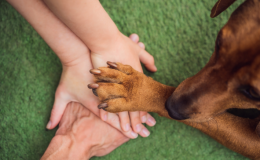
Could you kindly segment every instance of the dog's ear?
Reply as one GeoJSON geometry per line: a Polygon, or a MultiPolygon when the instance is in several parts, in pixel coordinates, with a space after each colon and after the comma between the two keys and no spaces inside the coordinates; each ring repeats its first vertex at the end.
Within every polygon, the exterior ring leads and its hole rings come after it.
{"type": "Polygon", "coordinates": [[[211,12],[211,18],[213,18],[217,16],[225,10],[232,4],[237,0],[218,0],[218,1],[212,9],[211,12]]]}

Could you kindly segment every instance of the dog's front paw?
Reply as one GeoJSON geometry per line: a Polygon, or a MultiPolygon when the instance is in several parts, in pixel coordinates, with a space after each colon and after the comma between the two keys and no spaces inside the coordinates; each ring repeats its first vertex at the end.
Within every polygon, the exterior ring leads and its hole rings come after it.
{"type": "Polygon", "coordinates": [[[94,75],[96,79],[96,83],[87,85],[91,89],[92,89],[94,94],[99,97],[101,103],[98,107],[99,109],[103,109],[110,112],[132,111],[141,110],[145,110],[140,107],[141,103],[140,100],[142,100],[146,94],[142,89],[144,89],[143,82],[147,81],[148,77],[141,73],[135,70],[131,66],[120,64],[122,63],[107,62],[108,67],[101,67],[97,69],[89,70],[94,75]]]}

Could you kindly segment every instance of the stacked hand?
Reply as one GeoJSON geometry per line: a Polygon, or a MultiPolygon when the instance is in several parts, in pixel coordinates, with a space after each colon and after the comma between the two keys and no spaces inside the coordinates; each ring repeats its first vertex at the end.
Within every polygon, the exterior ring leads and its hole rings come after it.
{"type": "MultiPolygon", "coordinates": [[[[148,137],[150,133],[142,123],[146,123],[147,125],[152,126],[156,123],[154,119],[151,115],[146,112],[121,112],[117,114],[106,112],[100,109],[100,115],[97,106],[99,103],[98,98],[94,96],[91,90],[87,88],[88,83],[93,83],[93,77],[90,73],[89,70],[93,68],[90,62],[88,62],[89,58],[86,53],[86,57],[80,57],[76,64],[71,65],[69,64],[63,66],[63,70],[59,86],[58,86],[55,97],[55,101],[51,115],[50,122],[47,127],[50,129],[55,127],[58,123],[62,116],[67,104],[72,101],[79,102],[102,119],[111,125],[119,130],[125,135],[130,138],[135,138],[139,135],[137,133],[144,137],[148,137]]],[[[120,61],[120,62],[132,65],[137,70],[142,72],[141,65],[138,56],[151,71],[156,71],[153,60],[152,56],[144,50],[144,44],[139,41],[139,37],[135,34],[130,35],[130,39],[122,35],[121,34],[119,38],[117,43],[116,41],[115,48],[112,48],[105,53],[104,54],[91,52],[91,56],[93,64],[95,68],[101,66],[106,66],[107,59],[114,61],[120,61]]]]}
{"type": "MultiPolygon", "coordinates": [[[[154,65],[154,61],[152,56],[144,50],[145,47],[143,43],[139,42],[139,38],[135,33],[129,38],[120,33],[116,26],[99,2],[91,0],[54,0],[56,1],[48,0],[39,1],[37,0],[7,0],[32,26],[52,49],[61,61],[63,68],[61,79],[55,95],[55,101],[47,128],[52,129],[60,123],[60,128],[53,140],[61,141],[68,144],[71,140],[62,135],[63,138],[56,138],[59,134],[64,135],[71,131],[60,132],[64,126],[71,126],[73,132],[74,125],[77,128],[75,136],[80,138],[81,132],[84,132],[84,127],[90,127],[93,131],[97,128],[91,128],[94,126],[77,125],[77,117],[74,124],[70,123],[70,118],[74,115],[64,114],[66,108],[70,102],[78,102],[105,121],[107,126],[111,125],[112,127],[107,127],[108,130],[115,131],[114,127],[123,134],[122,137],[136,138],[138,134],[144,137],[148,137],[150,133],[141,123],[145,123],[150,126],[156,125],[155,119],[149,114],[145,112],[123,112],[115,114],[104,112],[103,110],[99,111],[97,107],[99,103],[98,98],[94,96],[91,90],[87,88],[88,84],[93,83],[93,76],[89,73],[89,69],[105,66],[107,61],[115,61],[130,65],[138,71],[142,72],[140,61],[151,71],[155,72],[156,68],[154,65]]],[[[102,122],[98,118],[94,118],[98,124],[102,122]]],[[[73,113],[77,115],[82,113],[75,113],[72,108],[73,113]]],[[[83,112],[81,109],[76,112],[83,112]]]]}

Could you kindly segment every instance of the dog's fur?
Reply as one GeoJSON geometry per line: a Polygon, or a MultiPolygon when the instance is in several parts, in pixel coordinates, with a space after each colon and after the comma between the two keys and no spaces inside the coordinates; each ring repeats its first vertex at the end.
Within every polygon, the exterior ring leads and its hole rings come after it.
{"type": "MultiPolygon", "coordinates": [[[[259,116],[248,118],[244,118],[234,115],[234,108],[241,109],[250,109],[254,108],[253,112],[258,112],[260,101],[260,0],[247,0],[239,7],[234,11],[226,25],[220,31],[216,40],[215,51],[206,65],[200,72],[182,82],[176,89],[172,87],[161,84],[146,76],[134,70],[129,66],[121,65],[123,64],[109,62],[109,68],[99,68],[101,74],[95,70],[90,71],[95,75],[99,87],[95,88],[93,85],[89,85],[99,97],[102,103],[98,106],[110,112],[129,111],[143,111],[156,112],[163,116],[174,119],[199,129],[229,148],[243,155],[253,159],[260,159],[260,141],[259,137],[260,133],[259,116]],[[192,122],[201,122],[198,125],[192,122]]],[[[215,17],[232,4],[235,0],[219,0],[212,10],[211,17],[215,17]]]]}

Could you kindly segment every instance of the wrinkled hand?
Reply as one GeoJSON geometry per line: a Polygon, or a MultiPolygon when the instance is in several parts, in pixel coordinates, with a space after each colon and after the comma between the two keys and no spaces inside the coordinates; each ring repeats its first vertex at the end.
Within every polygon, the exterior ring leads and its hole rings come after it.
{"type": "Polygon", "coordinates": [[[95,115],[90,111],[78,103],[73,102],[68,104],[62,118],[60,122],[59,128],[42,158],[43,159],[79,159],[88,159],[94,156],[103,156],[109,153],[122,144],[130,139],[126,137],[117,130],[108,124],[104,122],[95,115]]]}

